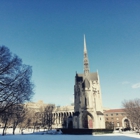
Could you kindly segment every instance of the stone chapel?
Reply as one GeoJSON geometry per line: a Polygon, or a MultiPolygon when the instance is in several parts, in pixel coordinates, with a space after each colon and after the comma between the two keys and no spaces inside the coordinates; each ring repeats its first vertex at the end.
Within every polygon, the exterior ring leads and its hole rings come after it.
{"type": "Polygon", "coordinates": [[[102,98],[100,84],[99,76],[98,72],[93,72],[95,73],[90,72],[89,66],[88,55],[87,51],[85,35],[84,36],[84,61],[83,59],[84,67],[84,72],[80,74],[81,73],[76,73],[75,77],[74,94],[74,109],[73,124],[73,128],[88,129],[98,129],[105,128],[105,123],[103,111],[102,102],[102,98]]]}

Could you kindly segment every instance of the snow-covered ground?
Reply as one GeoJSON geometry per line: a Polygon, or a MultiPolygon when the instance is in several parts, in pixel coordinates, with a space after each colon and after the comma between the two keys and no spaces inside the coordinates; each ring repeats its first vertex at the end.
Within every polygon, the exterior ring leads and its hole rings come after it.
{"type": "Polygon", "coordinates": [[[1,135],[2,134],[2,130],[0,129],[0,140],[135,140],[140,139],[140,135],[136,134],[137,133],[132,133],[126,132],[122,134],[118,133],[110,134],[94,135],[64,135],[59,133],[61,132],[57,133],[55,132],[57,131],[51,131],[47,134],[42,132],[38,132],[32,133],[30,129],[30,131],[24,131],[24,133],[22,136],[19,132],[19,130],[16,130],[16,135],[12,135],[12,130],[10,129],[8,130],[6,135],[4,136],[1,135]]]}

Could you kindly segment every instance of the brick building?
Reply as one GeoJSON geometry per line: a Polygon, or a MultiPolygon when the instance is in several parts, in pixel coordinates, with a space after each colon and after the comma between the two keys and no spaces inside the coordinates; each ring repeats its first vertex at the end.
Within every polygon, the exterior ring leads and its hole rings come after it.
{"type": "Polygon", "coordinates": [[[131,123],[129,119],[127,117],[125,111],[125,109],[110,109],[108,110],[104,110],[104,114],[105,120],[106,128],[112,128],[116,129],[123,128],[129,128],[131,127],[131,123]]]}

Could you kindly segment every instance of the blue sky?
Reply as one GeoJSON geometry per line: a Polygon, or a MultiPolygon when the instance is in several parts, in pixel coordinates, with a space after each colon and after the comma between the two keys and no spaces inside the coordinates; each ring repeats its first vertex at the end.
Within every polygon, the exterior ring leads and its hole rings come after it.
{"type": "Polygon", "coordinates": [[[32,66],[33,72],[32,80],[35,85],[35,94],[32,100],[35,101],[42,100],[46,103],[54,103],[57,105],[67,105],[73,103],[74,85],[74,80],[75,72],[83,73],[83,35],[86,35],[87,48],[90,66],[90,71],[93,72],[99,71],[102,94],[103,107],[118,108],[122,107],[122,101],[130,99],[139,98],[140,92],[140,0],[0,0],[0,45],[5,45],[14,53],[18,55],[22,59],[24,63],[32,66]]]}

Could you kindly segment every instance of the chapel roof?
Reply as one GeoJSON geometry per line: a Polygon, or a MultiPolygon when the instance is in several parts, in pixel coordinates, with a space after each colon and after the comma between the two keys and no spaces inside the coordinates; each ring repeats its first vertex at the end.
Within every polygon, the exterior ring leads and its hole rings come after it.
{"type": "MultiPolygon", "coordinates": [[[[93,81],[98,80],[98,73],[96,72],[94,73],[89,73],[88,79],[93,81]]],[[[83,74],[76,74],[76,81],[78,82],[82,81],[81,82],[85,79],[85,75],[83,74]]]]}

